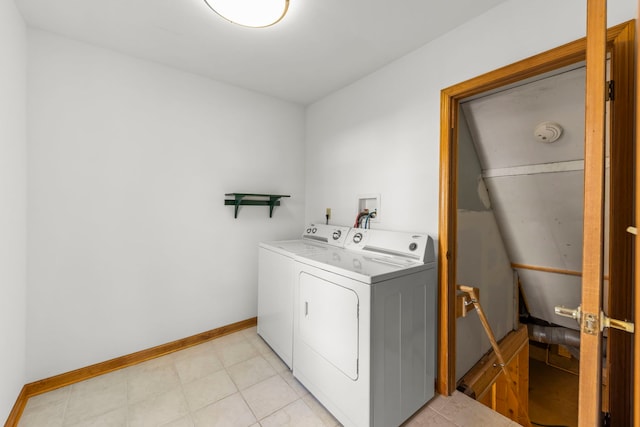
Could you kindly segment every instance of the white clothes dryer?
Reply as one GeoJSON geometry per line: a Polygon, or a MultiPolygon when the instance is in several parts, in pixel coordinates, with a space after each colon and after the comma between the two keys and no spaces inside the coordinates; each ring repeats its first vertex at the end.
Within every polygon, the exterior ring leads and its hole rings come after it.
{"type": "Polygon", "coordinates": [[[259,244],[258,310],[257,332],[269,345],[287,365],[291,369],[293,365],[293,319],[294,271],[294,259],[296,255],[308,253],[322,252],[334,247],[343,247],[350,227],[319,224],[309,224],[304,230],[301,239],[283,241],[263,242],[259,244]]]}
{"type": "Polygon", "coordinates": [[[433,240],[425,234],[392,232],[376,230],[350,229],[344,249],[337,248],[298,256],[294,273],[296,277],[294,315],[294,376],[345,426],[367,427],[372,426],[398,426],[412,415],[434,396],[436,344],[436,273],[433,240]]]}

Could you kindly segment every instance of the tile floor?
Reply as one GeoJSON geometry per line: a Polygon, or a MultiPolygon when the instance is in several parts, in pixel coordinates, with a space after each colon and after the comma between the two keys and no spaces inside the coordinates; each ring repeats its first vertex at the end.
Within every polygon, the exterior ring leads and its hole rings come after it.
{"type": "MultiPolygon", "coordinates": [[[[293,376],[286,366],[258,336],[254,327],[210,341],[194,347],[30,398],[19,423],[19,427],[59,427],[63,426],[104,427],[126,427],[149,426],[178,427],[238,426],[253,427],[289,426],[304,427],[340,426],[338,422],[293,376]]],[[[407,422],[404,426],[462,426],[487,427],[518,426],[459,392],[448,398],[438,396],[407,422]]]]}

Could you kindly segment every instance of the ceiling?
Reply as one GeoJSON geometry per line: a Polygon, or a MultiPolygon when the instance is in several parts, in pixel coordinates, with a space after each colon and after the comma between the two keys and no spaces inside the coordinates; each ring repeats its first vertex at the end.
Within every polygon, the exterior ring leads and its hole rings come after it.
{"type": "Polygon", "coordinates": [[[492,8],[506,0],[404,0],[396,3],[379,0],[328,0],[306,1],[291,0],[288,15],[278,24],[270,28],[253,29],[231,24],[211,11],[203,0],[15,0],[30,27],[35,27],[191,72],[234,85],[305,105],[315,101],[353,82],[492,8]]]}

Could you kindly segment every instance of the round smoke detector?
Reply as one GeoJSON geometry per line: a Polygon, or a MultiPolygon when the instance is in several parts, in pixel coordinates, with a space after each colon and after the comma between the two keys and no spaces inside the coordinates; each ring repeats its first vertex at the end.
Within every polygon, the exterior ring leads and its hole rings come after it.
{"type": "Polygon", "coordinates": [[[545,143],[552,143],[558,140],[562,136],[563,128],[557,123],[548,121],[541,123],[536,127],[534,131],[534,135],[537,141],[545,143]]]}

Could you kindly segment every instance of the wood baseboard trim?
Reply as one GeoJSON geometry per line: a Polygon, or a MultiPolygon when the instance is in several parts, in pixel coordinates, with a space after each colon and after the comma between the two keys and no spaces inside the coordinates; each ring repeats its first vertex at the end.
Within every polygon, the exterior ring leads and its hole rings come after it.
{"type": "Polygon", "coordinates": [[[72,371],[26,384],[23,388],[6,422],[5,427],[17,426],[19,420],[28,399],[30,397],[50,391],[120,369],[137,364],[203,343],[257,325],[257,317],[248,319],[214,329],[171,342],[85,367],[72,371]]]}
{"type": "Polygon", "coordinates": [[[28,399],[26,387],[24,385],[5,423],[5,427],[10,427],[17,426],[19,421],[27,402],[28,399]]]}

